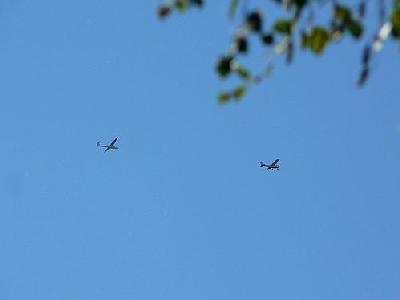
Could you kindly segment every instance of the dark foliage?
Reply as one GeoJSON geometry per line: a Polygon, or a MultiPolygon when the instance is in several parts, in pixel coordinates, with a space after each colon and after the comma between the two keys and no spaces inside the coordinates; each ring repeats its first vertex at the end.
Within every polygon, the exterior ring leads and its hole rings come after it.
{"type": "MultiPolygon", "coordinates": [[[[357,82],[358,86],[362,86],[366,83],[371,72],[371,58],[378,53],[388,39],[399,43],[400,37],[400,0],[378,0],[369,2],[362,0],[355,6],[346,5],[343,1],[329,0],[324,1],[298,0],[271,0],[270,5],[281,7],[285,16],[270,21],[267,30],[263,29],[267,25],[264,15],[265,10],[255,9],[247,9],[246,1],[230,0],[228,11],[230,17],[234,17],[241,6],[246,13],[240,14],[243,19],[234,36],[229,51],[217,60],[215,69],[220,78],[224,79],[235,75],[242,83],[228,91],[221,92],[218,98],[220,103],[225,103],[231,100],[240,100],[245,94],[247,89],[250,85],[258,83],[271,74],[272,66],[271,61],[264,62],[265,68],[260,72],[253,73],[240,63],[240,55],[248,55],[250,51],[250,36],[258,36],[258,40],[262,46],[272,50],[273,59],[282,54],[289,65],[293,60],[294,52],[301,48],[318,56],[322,55],[331,44],[340,42],[344,38],[348,37],[356,42],[364,39],[364,45],[361,54],[361,68],[357,82]],[[370,18],[375,13],[379,26],[375,28],[373,36],[369,38],[364,38],[367,10],[371,6],[370,18]],[[331,9],[331,13],[324,23],[320,21],[319,11],[327,7],[331,9]],[[314,20],[318,17],[318,23],[314,20]]],[[[190,8],[202,8],[205,1],[183,0],[174,0],[160,5],[158,9],[158,16],[163,19],[170,15],[175,10],[183,12],[190,8]]]]}

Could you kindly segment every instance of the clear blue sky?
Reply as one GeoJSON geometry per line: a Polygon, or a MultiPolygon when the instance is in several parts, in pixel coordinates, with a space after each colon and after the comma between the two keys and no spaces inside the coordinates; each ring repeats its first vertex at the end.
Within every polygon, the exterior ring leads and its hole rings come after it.
{"type": "Polygon", "coordinates": [[[226,19],[226,2],[208,1],[205,9],[161,22],[156,18],[155,9],[160,1],[120,1],[92,0],[50,1],[6,0],[0,6],[0,120],[2,145],[0,151],[0,300],[90,300],[127,299],[172,300],[203,299],[236,300],[248,299],[307,300],[400,299],[400,108],[399,85],[400,55],[398,45],[388,44],[374,61],[372,76],[364,89],[356,89],[355,83],[359,70],[359,56],[363,43],[334,45],[320,58],[297,52],[293,66],[279,65],[270,79],[251,90],[242,102],[220,107],[214,98],[218,91],[231,86],[216,79],[213,68],[216,57],[228,48],[232,24],[226,19]],[[108,142],[119,136],[120,150],[105,154],[96,147],[96,141],[108,142]],[[270,161],[277,157],[281,158],[281,171],[268,173],[257,165],[260,160],[270,161]]]}

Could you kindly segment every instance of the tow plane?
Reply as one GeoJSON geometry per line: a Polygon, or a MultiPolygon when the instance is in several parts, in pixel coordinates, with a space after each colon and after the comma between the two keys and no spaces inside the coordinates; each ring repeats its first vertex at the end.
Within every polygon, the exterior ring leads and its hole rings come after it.
{"type": "Polygon", "coordinates": [[[274,169],[279,170],[280,166],[278,165],[279,159],[275,159],[271,164],[267,164],[261,161],[260,164],[261,169],[263,167],[264,167],[268,170],[274,169]]]}
{"type": "Polygon", "coordinates": [[[110,150],[120,149],[114,144],[117,142],[118,138],[117,137],[108,145],[101,145],[100,142],[97,142],[97,146],[100,147],[107,148],[103,151],[106,152],[110,150]]]}

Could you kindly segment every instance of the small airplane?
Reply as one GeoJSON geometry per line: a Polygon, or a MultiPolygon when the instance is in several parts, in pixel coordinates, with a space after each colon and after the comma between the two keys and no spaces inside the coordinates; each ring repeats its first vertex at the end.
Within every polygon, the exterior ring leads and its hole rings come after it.
{"type": "Polygon", "coordinates": [[[116,143],[118,138],[116,138],[108,145],[101,145],[100,142],[97,142],[97,147],[102,147],[107,148],[103,151],[106,152],[110,150],[119,149],[115,144],[116,143]]]}
{"type": "Polygon", "coordinates": [[[266,167],[267,169],[268,170],[273,169],[277,169],[278,171],[280,166],[278,165],[279,159],[275,159],[275,161],[270,164],[269,165],[263,162],[260,162],[260,167],[266,167]]]}

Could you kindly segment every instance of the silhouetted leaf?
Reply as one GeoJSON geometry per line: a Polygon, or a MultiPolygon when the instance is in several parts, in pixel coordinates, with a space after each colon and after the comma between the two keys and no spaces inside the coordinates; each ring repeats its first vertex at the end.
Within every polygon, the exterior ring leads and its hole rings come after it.
{"type": "Polygon", "coordinates": [[[292,24],[291,20],[283,19],[279,19],[281,20],[276,21],[274,25],[274,29],[276,32],[288,35],[292,32],[291,31],[292,24]]]}
{"type": "Polygon", "coordinates": [[[308,47],[314,52],[318,54],[321,54],[329,40],[329,35],[328,31],[324,28],[319,26],[314,26],[311,32],[306,38],[305,42],[308,47]]]}
{"type": "Polygon", "coordinates": [[[216,65],[217,73],[218,73],[220,77],[224,78],[228,76],[230,74],[231,70],[231,65],[233,58],[234,57],[227,55],[229,56],[222,56],[218,61],[216,65]]]}
{"type": "Polygon", "coordinates": [[[339,4],[336,4],[335,7],[335,17],[339,20],[345,23],[349,22],[352,18],[351,10],[347,7],[339,4]]]}
{"type": "Polygon", "coordinates": [[[271,33],[264,33],[261,35],[261,39],[264,44],[269,45],[273,44],[274,42],[274,35],[271,33]]]}
{"type": "MultiPolygon", "coordinates": [[[[400,39],[400,7],[398,7],[397,8],[393,10],[391,17],[392,30],[391,33],[394,38],[399,39],[400,39]]],[[[400,4],[398,5],[400,6],[400,4]]]]}
{"type": "Polygon", "coordinates": [[[309,38],[308,34],[304,31],[303,30],[300,34],[300,45],[302,48],[306,48],[309,47],[309,38]]]}
{"type": "Polygon", "coordinates": [[[241,98],[245,95],[246,91],[246,87],[242,85],[237,87],[233,90],[232,95],[236,100],[240,100],[240,98],[241,98]]]}
{"type": "Polygon", "coordinates": [[[187,6],[187,1],[183,0],[176,0],[175,2],[175,6],[177,10],[182,12],[186,10],[188,5],[187,6]]]}
{"type": "Polygon", "coordinates": [[[309,1],[305,0],[293,0],[293,2],[299,10],[303,8],[307,3],[309,1]]]}
{"type": "Polygon", "coordinates": [[[218,101],[220,104],[224,104],[228,102],[231,98],[231,93],[229,92],[221,92],[218,96],[218,101]]]}
{"type": "Polygon", "coordinates": [[[244,67],[240,65],[236,65],[234,70],[239,77],[244,80],[250,80],[251,78],[252,77],[250,72],[244,67]]]}
{"type": "Polygon", "coordinates": [[[190,0],[191,4],[195,5],[199,7],[202,7],[204,3],[204,1],[202,0],[190,0]]]}
{"type": "Polygon", "coordinates": [[[248,42],[246,36],[240,35],[242,36],[236,36],[236,38],[234,40],[235,48],[238,52],[242,53],[246,53],[248,50],[248,42]]]}
{"type": "Polygon", "coordinates": [[[158,9],[158,13],[157,11],[158,16],[162,19],[167,17],[170,13],[171,12],[171,8],[167,5],[163,4],[164,5],[160,5],[158,9]]]}
{"type": "Polygon", "coordinates": [[[359,39],[362,35],[363,31],[363,27],[361,23],[360,22],[355,20],[351,20],[348,24],[348,29],[353,37],[357,39],[359,39]]]}
{"type": "Polygon", "coordinates": [[[261,13],[258,11],[251,11],[246,17],[246,23],[250,30],[256,32],[260,32],[262,29],[263,22],[261,13]]]}

